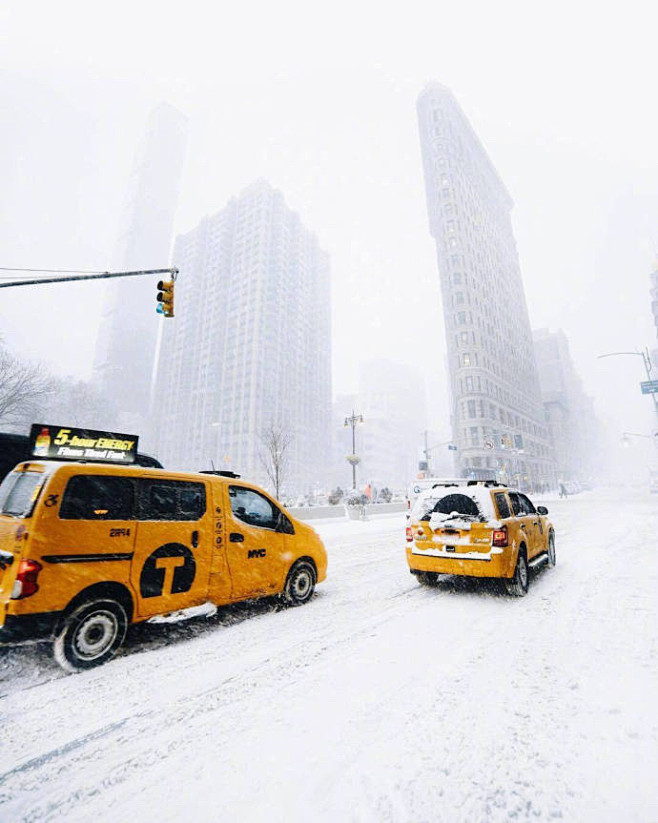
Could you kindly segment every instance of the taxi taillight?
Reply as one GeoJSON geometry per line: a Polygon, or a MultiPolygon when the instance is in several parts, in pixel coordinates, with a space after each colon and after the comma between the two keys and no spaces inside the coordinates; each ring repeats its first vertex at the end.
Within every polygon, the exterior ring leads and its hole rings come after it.
{"type": "Polygon", "coordinates": [[[508,547],[508,531],[506,526],[504,526],[500,529],[494,529],[492,537],[492,546],[497,547],[508,547]]]}
{"type": "Polygon", "coordinates": [[[19,564],[15,581],[12,590],[11,599],[22,599],[30,596],[37,592],[39,587],[37,581],[38,574],[42,569],[41,564],[36,561],[28,559],[22,559],[19,564]]]}
{"type": "Polygon", "coordinates": [[[406,541],[409,542],[413,542],[413,534],[412,529],[409,525],[406,528],[406,541]]]}

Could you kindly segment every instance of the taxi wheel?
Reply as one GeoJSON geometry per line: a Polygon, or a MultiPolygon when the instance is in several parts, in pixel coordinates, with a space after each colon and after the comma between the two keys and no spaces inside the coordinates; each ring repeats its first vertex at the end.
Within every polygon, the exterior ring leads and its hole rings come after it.
{"type": "Polygon", "coordinates": [[[506,580],[506,586],[508,594],[518,597],[524,596],[528,593],[529,579],[529,572],[525,549],[520,549],[518,555],[517,562],[513,578],[506,580]]]}
{"type": "Polygon", "coordinates": [[[552,568],[555,567],[556,563],[555,536],[550,533],[548,543],[548,566],[552,568]]]}
{"type": "Polygon", "coordinates": [[[54,659],[65,671],[74,672],[91,668],[101,664],[112,658],[125,639],[128,621],[126,611],[122,605],[112,600],[97,600],[80,606],[67,616],[61,629],[54,642],[54,659]]]}
{"type": "Polygon", "coordinates": [[[422,585],[429,586],[436,586],[438,582],[438,574],[430,572],[420,572],[416,574],[417,581],[422,585]]]}
{"type": "Polygon", "coordinates": [[[304,604],[311,598],[314,592],[316,581],[316,575],[314,567],[310,562],[304,561],[300,561],[293,566],[288,575],[282,596],[284,602],[288,605],[295,606],[304,604]]]}

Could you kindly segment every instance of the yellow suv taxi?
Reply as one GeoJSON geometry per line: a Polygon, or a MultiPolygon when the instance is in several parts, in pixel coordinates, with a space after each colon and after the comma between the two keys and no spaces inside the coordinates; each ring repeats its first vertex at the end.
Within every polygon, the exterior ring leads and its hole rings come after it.
{"type": "Polygon", "coordinates": [[[461,483],[440,483],[420,495],[411,511],[406,531],[407,559],[410,570],[422,584],[435,584],[439,574],[502,578],[510,594],[523,597],[528,591],[529,569],[545,564],[552,568],[556,562],[554,525],[547,519],[548,509],[542,506],[535,507],[527,495],[491,481],[465,481],[461,483]]]}
{"type": "Polygon", "coordinates": [[[288,515],[266,492],[230,473],[184,473],[145,467],[43,460],[34,460],[19,464],[0,485],[0,644],[51,637],[57,662],[68,671],[90,668],[107,660],[121,647],[128,624],[154,619],[185,617],[236,601],[278,594],[291,606],[309,601],[317,584],[326,578],[327,554],[320,538],[312,528],[288,515]]]}

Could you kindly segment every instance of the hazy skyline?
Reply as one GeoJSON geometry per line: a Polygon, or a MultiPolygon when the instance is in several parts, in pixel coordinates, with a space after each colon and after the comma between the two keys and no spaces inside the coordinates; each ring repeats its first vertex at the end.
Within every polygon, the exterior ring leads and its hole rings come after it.
{"type": "MultiPolygon", "coordinates": [[[[43,4],[27,6],[11,2],[0,11],[1,132],[0,265],[106,268],[119,227],[120,207],[137,143],[150,108],[166,99],[190,118],[190,138],[174,232],[182,234],[261,176],[277,187],[332,258],[334,391],[337,395],[355,390],[359,362],[379,355],[417,365],[430,376],[437,411],[446,416],[445,344],[434,249],[427,222],[415,103],[426,82],[438,80],[452,89],[515,202],[512,214],[532,328],[564,329],[578,370],[601,415],[615,417],[620,430],[647,431],[653,424],[651,402],[638,391],[644,375],[640,358],[595,359],[601,353],[657,345],[650,309],[649,276],[658,244],[658,176],[652,29],[646,3],[626,3],[623,16],[592,3],[557,3],[543,9],[518,3],[441,5],[405,4],[404,11],[389,15],[374,4],[334,4],[329,11],[287,1],[274,7],[252,3],[212,13],[194,1],[175,14],[156,4],[118,4],[101,20],[86,3],[43,4]]],[[[66,374],[89,375],[103,286],[83,284],[0,291],[0,331],[16,348],[66,374]]]]}

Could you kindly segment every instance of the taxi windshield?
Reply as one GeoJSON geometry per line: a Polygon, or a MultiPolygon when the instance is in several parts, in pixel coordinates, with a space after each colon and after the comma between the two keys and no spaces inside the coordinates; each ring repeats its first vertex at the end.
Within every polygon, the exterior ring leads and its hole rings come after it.
{"type": "Polygon", "coordinates": [[[39,490],[45,478],[43,474],[30,472],[10,473],[0,485],[0,514],[8,515],[16,517],[28,517],[31,513],[39,490]]]}

